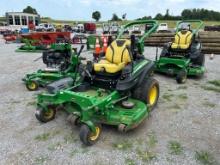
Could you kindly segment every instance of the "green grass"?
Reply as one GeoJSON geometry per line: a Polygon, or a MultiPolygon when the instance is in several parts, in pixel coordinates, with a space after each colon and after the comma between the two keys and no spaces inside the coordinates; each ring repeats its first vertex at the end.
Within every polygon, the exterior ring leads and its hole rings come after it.
{"type": "Polygon", "coordinates": [[[196,151],[195,156],[196,160],[200,162],[201,164],[206,165],[217,165],[218,164],[214,158],[209,152],[205,151],[196,151]]]}
{"type": "Polygon", "coordinates": [[[212,108],[216,106],[217,105],[208,101],[205,101],[203,104],[204,106],[212,108]]]}
{"type": "Polygon", "coordinates": [[[127,150],[131,149],[133,145],[132,144],[131,142],[127,141],[122,141],[124,142],[114,143],[113,142],[113,146],[112,144],[113,148],[120,150],[127,150]]]}
{"type": "Polygon", "coordinates": [[[166,93],[161,97],[167,101],[171,101],[171,98],[175,95],[166,93]]]}
{"type": "Polygon", "coordinates": [[[148,137],[148,141],[147,142],[149,147],[155,147],[158,142],[157,138],[154,132],[153,132],[149,134],[148,137]]]}
{"type": "Polygon", "coordinates": [[[36,158],[35,159],[35,164],[45,164],[45,162],[49,159],[48,156],[40,156],[36,158]]]}
{"type": "Polygon", "coordinates": [[[220,88],[213,86],[208,86],[205,85],[201,86],[202,89],[210,91],[213,91],[217,93],[220,93],[220,88]]]}
{"type": "Polygon", "coordinates": [[[76,137],[72,134],[66,134],[68,135],[64,136],[64,140],[66,144],[74,143],[74,142],[78,141],[78,138],[76,137]]]}
{"type": "Polygon", "coordinates": [[[44,134],[37,135],[35,138],[35,140],[42,141],[47,141],[49,138],[51,134],[49,133],[42,133],[44,134]]]}
{"type": "Polygon", "coordinates": [[[170,153],[170,154],[177,155],[179,155],[183,153],[183,148],[179,142],[175,141],[170,141],[168,142],[168,146],[170,153]]]}
{"type": "Polygon", "coordinates": [[[125,165],[136,165],[135,161],[133,159],[127,158],[125,160],[125,165]]]}
{"type": "Polygon", "coordinates": [[[48,150],[53,151],[54,151],[62,147],[62,146],[61,142],[58,142],[54,144],[50,144],[48,147],[48,150]]]}
{"type": "Polygon", "coordinates": [[[175,104],[168,107],[170,109],[176,110],[180,110],[182,108],[177,104],[175,104]]]}
{"type": "Polygon", "coordinates": [[[180,94],[178,97],[181,99],[185,100],[189,97],[185,94],[180,94]]]}
{"type": "Polygon", "coordinates": [[[60,133],[62,131],[58,130],[53,130],[53,131],[41,134],[36,136],[34,139],[40,141],[46,141],[50,138],[60,133]]]}
{"type": "Polygon", "coordinates": [[[209,81],[207,82],[217,87],[220,87],[220,80],[211,80],[213,81],[209,81]]]}
{"type": "Polygon", "coordinates": [[[148,151],[137,150],[137,154],[140,159],[145,162],[151,161],[152,160],[156,158],[156,154],[154,152],[148,151]]]}
{"type": "Polygon", "coordinates": [[[78,152],[79,154],[79,150],[77,149],[73,149],[70,153],[70,157],[72,157],[76,155],[78,152]]]}

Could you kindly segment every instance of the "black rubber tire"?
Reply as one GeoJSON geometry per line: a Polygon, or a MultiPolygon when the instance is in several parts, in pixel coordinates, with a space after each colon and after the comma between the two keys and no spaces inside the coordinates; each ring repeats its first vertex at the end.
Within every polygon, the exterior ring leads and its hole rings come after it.
{"type": "Polygon", "coordinates": [[[178,84],[182,84],[186,82],[187,78],[187,72],[184,70],[180,70],[178,74],[176,76],[176,80],[178,84]]]}
{"type": "Polygon", "coordinates": [[[52,114],[50,115],[48,116],[50,117],[46,117],[46,113],[49,113],[47,111],[43,110],[43,109],[38,107],[35,112],[35,116],[37,119],[38,120],[41,122],[46,123],[54,119],[56,114],[56,108],[54,107],[47,107],[50,108],[52,114]]]}
{"type": "Polygon", "coordinates": [[[134,98],[142,101],[148,105],[149,105],[150,110],[153,110],[157,104],[159,96],[159,82],[155,79],[151,77],[150,77],[146,79],[145,79],[141,85],[133,91],[132,96],[134,98]],[[150,95],[150,91],[154,85],[155,87],[156,85],[157,92],[156,99],[155,97],[155,101],[151,106],[150,102],[150,98],[149,93],[150,95]]]}
{"type": "Polygon", "coordinates": [[[202,52],[198,57],[199,58],[197,58],[193,61],[193,65],[194,64],[201,66],[204,66],[205,60],[205,56],[202,52]]]}
{"type": "Polygon", "coordinates": [[[79,119],[80,121],[80,117],[76,115],[72,115],[72,114],[68,116],[67,120],[69,123],[75,125],[73,126],[78,126],[80,122],[79,119]]]}
{"type": "Polygon", "coordinates": [[[33,81],[26,82],[26,88],[30,91],[34,91],[38,90],[39,86],[39,83],[37,81],[31,80],[33,81]],[[33,88],[29,85],[32,84],[34,84],[34,87],[33,88]]]}
{"type": "Polygon", "coordinates": [[[79,135],[80,139],[84,145],[85,144],[86,146],[90,146],[96,143],[98,140],[100,136],[101,132],[101,125],[97,124],[96,127],[99,127],[100,131],[98,136],[95,140],[91,140],[92,131],[90,129],[86,124],[82,124],[81,128],[80,126],[80,131],[79,135]]]}

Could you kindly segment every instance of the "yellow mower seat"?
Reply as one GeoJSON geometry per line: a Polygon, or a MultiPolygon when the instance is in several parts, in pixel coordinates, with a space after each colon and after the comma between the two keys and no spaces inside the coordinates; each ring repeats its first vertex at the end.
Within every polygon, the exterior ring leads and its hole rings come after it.
{"type": "Polygon", "coordinates": [[[105,59],[101,60],[97,63],[94,64],[94,71],[98,72],[102,72],[104,71],[108,73],[115,73],[121,71],[127,64],[131,62],[131,55],[127,47],[128,46],[132,45],[131,44],[130,40],[123,39],[119,39],[114,41],[113,41],[109,47],[107,48],[105,56],[105,59]]]}
{"type": "Polygon", "coordinates": [[[184,50],[189,48],[191,44],[192,40],[192,36],[193,36],[191,32],[189,31],[187,31],[184,35],[181,31],[179,32],[175,35],[175,39],[171,46],[172,49],[182,49],[184,50]]]}

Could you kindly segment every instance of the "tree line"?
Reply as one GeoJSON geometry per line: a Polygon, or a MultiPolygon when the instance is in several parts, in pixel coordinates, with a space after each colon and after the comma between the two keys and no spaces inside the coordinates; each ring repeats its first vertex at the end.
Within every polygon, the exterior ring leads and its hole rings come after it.
{"type": "Polygon", "coordinates": [[[169,9],[166,10],[166,14],[164,15],[163,15],[160,13],[157,14],[154,18],[154,19],[161,20],[173,20],[190,19],[200,19],[206,21],[206,20],[211,21],[220,21],[220,12],[215,11],[211,10],[203,9],[199,9],[193,8],[195,9],[185,9],[182,11],[180,16],[174,16],[169,14],[169,9]]]}

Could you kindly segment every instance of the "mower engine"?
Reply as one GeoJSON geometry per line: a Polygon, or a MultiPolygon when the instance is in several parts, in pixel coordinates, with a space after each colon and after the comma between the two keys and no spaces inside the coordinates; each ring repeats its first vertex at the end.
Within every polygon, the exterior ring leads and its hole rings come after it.
{"type": "Polygon", "coordinates": [[[71,51],[66,50],[62,51],[54,50],[49,50],[44,52],[43,53],[43,57],[42,55],[43,61],[43,63],[47,65],[48,68],[55,68],[60,70],[63,71],[68,68],[69,64],[70,64],[71,52],[71,51]]]}

